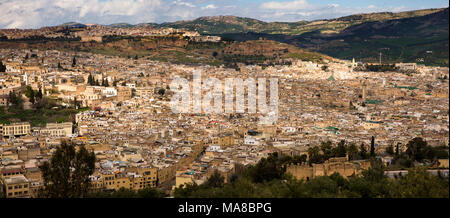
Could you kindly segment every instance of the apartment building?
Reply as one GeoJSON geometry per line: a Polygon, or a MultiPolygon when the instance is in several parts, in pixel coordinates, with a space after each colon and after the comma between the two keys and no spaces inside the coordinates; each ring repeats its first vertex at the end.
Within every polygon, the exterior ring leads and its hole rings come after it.
{"type": "Polygon", "coordinates": [[[29,123],[27,122],[17,122],[19,123],[4,124],[0,124],[0,135],[4,137],[17,136],[22,136],[30,134],[31,127],[29,123]]]}
{"type": "Polygon", "coordinates": [[[7,198],[29,198],[30,196],[30,183],[28,179],[23,175],[15,175],[17,176],[10,177],[3,180],[3,186],[5,194],[7,198]]]}

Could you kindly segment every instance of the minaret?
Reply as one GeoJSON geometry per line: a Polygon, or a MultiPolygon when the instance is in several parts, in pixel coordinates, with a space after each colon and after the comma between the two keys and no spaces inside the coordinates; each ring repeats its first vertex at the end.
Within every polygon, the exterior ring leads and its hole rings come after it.
{"type": "Polygon", "coordinates": [[[366,84],[366,83],[367,82],[363,81],[362,86],[362,97],[363,101],[366,100],[366,91],[367,93],[366,86],[367,88],[366,84]]]}
{"type": "Polygon", "coordinates": [[[23,78],[24,78],[25,85],[28,85],[28,76],[26,71],[23,78]]]}

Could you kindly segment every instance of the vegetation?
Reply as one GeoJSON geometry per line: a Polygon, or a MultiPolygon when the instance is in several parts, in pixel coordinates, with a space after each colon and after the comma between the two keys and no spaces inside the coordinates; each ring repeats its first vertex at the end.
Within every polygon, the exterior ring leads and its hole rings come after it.
{"type": "Polygon", "coordinates": [[[427,172],[423,167],[410,169],[408,175],[395,179],[388,178],[384,174],[384,168],[378,163],[368,170],[363,171],[361,175],[352,177],[346,179],[336,173],[329,176],[323,176],[314,178],[308,181],[301,180],[297,180],[281,171],[283,164],[282,158],[275,154],[266,159],[262,159],[258,164],[245,170],[243,174],[236,176],[229,183],[218,182],[218,176],[214,174],[203,185],[198,185],[189,183],[175,189],[174,196],[178,198],[330,198],[428,198],[449,198],[449,182],[448,178],[434,176],[427,172]]]}
{"type": "Polygon", "coordinates": [[[95,154],[92,152],[88,152],[84,146],[79,146],[77,150],[73,144],[65,141],[62,141],[61,145],[57,147],[55,152],[48,162],[44,162],[40,169],[41,169],[44,182],[44,187],[39,191],[38,195],[39,197],[62,198],[78,198],[87,196],[91,184],[89,176],[92,175],[95,169],[95,154]]]}
{"type": "MultiPolygon", "coordinates": [[[[14,104],[11,104],[7,107],[0,107],[0,123],[4,124],[8,124],[19,121],[22,122],[30,122],[31,126],[43,126],[47,123],[54,122],[73,122],[75,114],[81,111],[86,110],[86,108],[81,108],[77,109],[73,108],[63,108],[57,104],[56,100],[50,98],[44,97],[40,98],[36,97],[37,101],[33,104],[34,109],[23,109],[22,103],[22,99],[18,97],[21,95],[10,94],[10,98],[15,99],[13,100],[14,104]]],[[[39,90],[35,96],[40,96],[39,90]]]]}
{"type": "Polygon", "coordinates": [[[419,137],[417,137],[408,142],[406,146],[407,148],[405,152],[401,152],[399,148],[399,144],[397,144],[395,150],[394,154],[394,158],[391,163],[389,167],[391,169],[406,169],[412,167],[416,165],[427,165],[434,164],[439,159],[449,159],[449,147],[444,145],[435,147],[429,146],[426,141],[419,137]]]}
{"type": "Polygon", "coordinates": [[[183,28],[194,31],[198,31],[202,34],[214,34],[237,33],[253,32],[271,34],[299,35],[310,32],[334,32],[332,33],[339,32],[348,27],[366,22],[379,21],[383,21],[395,19],[408,18],[422,16],[440,11],[441,9],[429,9],[425,10],[421,10],[395,13],[376,13],[353,15],[330,20],[324,20],[323,22],[319,23],[313,21],[285,22],[271,22],[269,23],[254,19],[242,17],[228,16],[202,17],[188,21],[181,21],[170,23],[165,23],[155,26],[178,28],[183,28]]]}
{"type": "Polygon", "coordinates": [[[0,72],[5,72],[6,71],[6,67],[0,59],[0,72]]]}
{"type": "Polygon", "coordinates": [[[367,66],[366,64],[365,70],[375,72],[382,72],[395,71],[397,70],[394,64],[384,64],[378,65],[372,64],[368,64],[367,66]]]}
{"type": "MultiPolygon", "coordinates": [[[[332,34],[326,33],[317,24],[318,29],[302,30],[300,35],[294,37],[285,33],[275,34],[248,32],[222,33],[221,36],[239,41],[254,40],[262,37],[268,39],[286,43],[341,59],[351,60],[353,58],[359,61],[368,62],[379,62],[379,53],[382,52],[382,63],[409,62],[414,62],[427,65],[448,66],[448,39],[449,41],[448,22],[448,8],[444,9],[434,10],[427,14],[420,14],[420,16],[406,16],[396,20],[380,19],[374,17],[367,20],[363,18],[359,21],[355,22],[351,25],[345,25],[341,27],[335,28],[331,25],[332,34]]],[[[359,19],[357,14],[352,19],[359,19]]]]}

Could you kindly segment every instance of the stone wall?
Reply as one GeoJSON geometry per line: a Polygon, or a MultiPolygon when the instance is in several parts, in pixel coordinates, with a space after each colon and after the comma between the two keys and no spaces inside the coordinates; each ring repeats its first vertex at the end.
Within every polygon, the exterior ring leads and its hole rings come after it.
{"type": "Polygon", "coordinates": [[[331,158],[331,159],[322,164],[313,164],[310,167],[308,164],[294,165],[288,165],[286,169],[286,173],[290,174],[297,179],[300,180],[302,179],[307,181],[316,177],[321,176],[329,176],[336,172],[345,178],[355,175],[359,174],[363,171],[368,169],[370,166],[370,161],[354,161],[350,162],[345,159],[339,158],[331,158]]]}

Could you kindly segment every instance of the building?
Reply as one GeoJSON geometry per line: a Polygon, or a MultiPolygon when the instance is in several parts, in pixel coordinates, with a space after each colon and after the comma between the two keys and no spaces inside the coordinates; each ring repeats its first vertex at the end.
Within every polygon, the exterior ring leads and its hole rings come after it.
{"type": "Polygon", "coordinates": [[[20,122],[18,123],[4,124],[0,124],[0,135],[4,137],[17,136],[22,136],[30,134],[31,130],[30,124],[27,122],[20,122]]]}
{"type": "Polygon", "coordinates": [[[117,99],[118,101],[122,101],[130,99],[132,96],[132,89],[128,87],[118,87],[117,90],[117,99]]]}
{"type": "Polygon", "coordinates": [[[136,87],[135,90],[136,90],[135,92],[136,96],[151,96],[154,92],[153,88],[149,87],[136,87]]]}
{"type": "Polygon", "coordinates": [[[4,192],[6,197],[9,198],[28,198],[31,196],[30,193],[30,183],[28,179],[23,175],[17,175],[4,179],[3,184],[4,192]]]}
{"type": "Polygon", "coordinates": [[[396,67],[400,70],[404,70],[407,71],[412,70],[416,70],[417,68],[417,64],[415,63],[396,63],[395,66],[396,67]]]}
{"type": "Polygon", "coordinates": [[[40,135],[44,135],[53,137],[57,137],[68,136],[72,135],[72,123],[70,122],[66,122],[62,123],[47,123],[45,128],[39,130],[40,135]]]}

